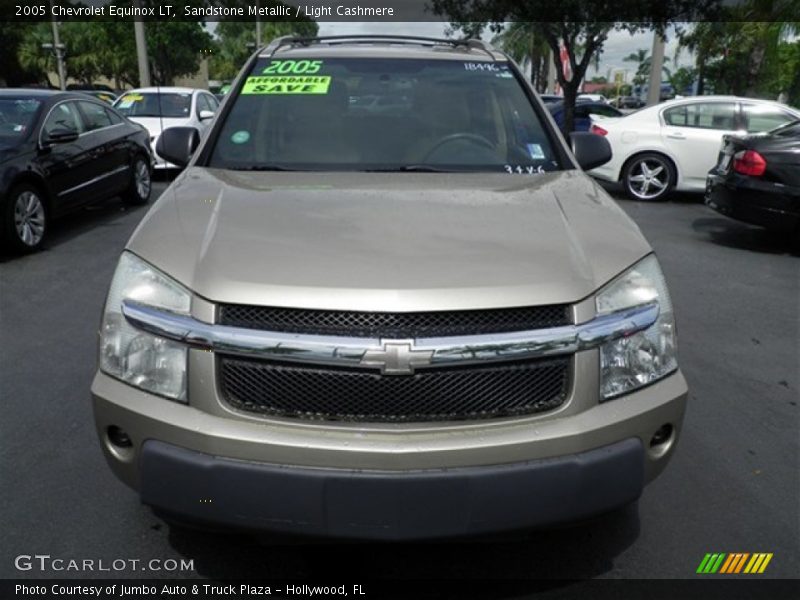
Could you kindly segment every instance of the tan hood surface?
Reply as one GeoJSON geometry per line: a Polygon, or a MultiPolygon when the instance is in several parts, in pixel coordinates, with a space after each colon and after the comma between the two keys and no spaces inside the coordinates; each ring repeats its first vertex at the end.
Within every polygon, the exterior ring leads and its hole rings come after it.
{"type": "Polygon", "coordinates": [[[467,309],[573,302],[583,299],[651,250],[636,226],[595,182],[577,170],[539,175],[392,173],[235,172],[195,167],[185,170],[152,208],[130,240],[128,248],[208,300],[219,302],[314,308],[384,311],[467,309]]]}

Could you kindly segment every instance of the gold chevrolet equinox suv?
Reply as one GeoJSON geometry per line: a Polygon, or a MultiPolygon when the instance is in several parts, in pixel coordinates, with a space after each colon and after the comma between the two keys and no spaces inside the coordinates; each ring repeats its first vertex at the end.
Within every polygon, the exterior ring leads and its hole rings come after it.
{"type": "Polygon", "coordinates": [[[99,361],[92,392],[97,431],[111,469],[166,518],[232,528],[348,538],[393,540],[448,537],[544,526],[595,515],[634,502],[670,459],[681,428],[688,388],[677,364],[674,309],[658,261],[637,227],[584,171],[608,161],[612,152],[602,136],[573,134],[568,145],[519,69],[507,56],[481,41],[377,36],[279,38],[250,57],[203,140],[193,128],[167,128],[158,142],[158,155],[185,168],[149,211],[123,251],[108,293],[99,334],[99,361]]]}

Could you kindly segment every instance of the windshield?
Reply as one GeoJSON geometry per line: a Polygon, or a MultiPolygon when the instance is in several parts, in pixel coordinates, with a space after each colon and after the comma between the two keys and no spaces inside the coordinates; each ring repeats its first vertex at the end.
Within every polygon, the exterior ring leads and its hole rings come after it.
{"type": "Polygon", "coordinates": [[[152,117],[175,118],[189,118],[191,109],[191,93],[153,93],[133,92],[122,95],[114,104],[114,108],[127,117],[152,117]]]}
{"type": "Polygon", "coordinates": [[[548,137],[524,90],[506,63],[470,62],[447,60],[344,58],[319,60],[261,59],[251,72],[224,123],[212,151],[209,166],[233,169],[403,171],[482,171],[532,174],[561,168],[548,137]]]}
{"type": "Polygon", "coordinates": [[[25,139],[33,128],[41,106],[41,101],[30,98],[0,98],[0,145],[7,146],[13,145],[25,139]]]}
{"type": "Polygon", "coordinates": [[[780,125],[769,132],[770,134],[777,135],[792,137],[797,136],[800,132],[800,119],[784,123],[785,124],[780,125]]]}

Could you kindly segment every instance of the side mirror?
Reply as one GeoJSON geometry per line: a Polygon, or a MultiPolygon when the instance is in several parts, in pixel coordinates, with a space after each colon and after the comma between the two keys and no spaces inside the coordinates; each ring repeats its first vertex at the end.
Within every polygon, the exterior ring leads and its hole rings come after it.
{"type": "Polygon", "coordinates": [[[77,130],[63,127],[57,127],[51,131],[44,137],[42,141],[44,145],[51,145],[67,143],[78,140],[79,134],[77,130]]]}
{"type": "Polygon", "coordinates": [[[199,113],[199,118],[201,121],[211,119],[215,116],[215,112],[214,111],[206,110],[201,110],[199,113]]]}
{"type": "Polygon", "coordinates": [[[156,144],[156,153],[167,161],[183,168],[189,161],[192,155],[200,143],[200,135],[198,130],[193,127],[171,127],[162,132],[156,144]]]}
{"type": "Polygon", "coordinates": [[[603,136],[596,134],[585,132],[574,132],[569,135],[572,151],[580,167],[584,170],[589,170],[602,165],[611,160],[612,156],[612,151],[608,140],[603,136]]]}

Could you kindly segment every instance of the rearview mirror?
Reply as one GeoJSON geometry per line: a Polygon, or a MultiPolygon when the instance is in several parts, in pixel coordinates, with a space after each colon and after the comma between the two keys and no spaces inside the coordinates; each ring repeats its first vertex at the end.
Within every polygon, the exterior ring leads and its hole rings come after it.
{"type": "Polygon", "coordinates": [[[215,112],[214,111],[206,110],[201,110],[199,113],[199,118],[201,121],[204,120],[211,119],[215,116],[215,112]]]}
{"type": "Polygon", "coordinates": [[[79,135],[77,130],[64,127],[57,127],[45,135],[42,141],[44,145],[52,145],[72,142],[78,139],[79,135]]]}
{"type": "Polygon", "coordinates": [[[584,170],[589,170],[602,165],[611,160],[612,156],[612,151],[609,143],[607,139],[601,135],[585,132],[572,132],[570,136],[571,149],[580,167],[584,170]]]}
{"type": "Polygon", "coordinates": [[[156,153],[167,161],[183,168],[190,160],[192,155],[198,146],[200,141],[200,135],[198,130],[193,127],[171,127],[162,132],[156,144],[156,153]]]}

